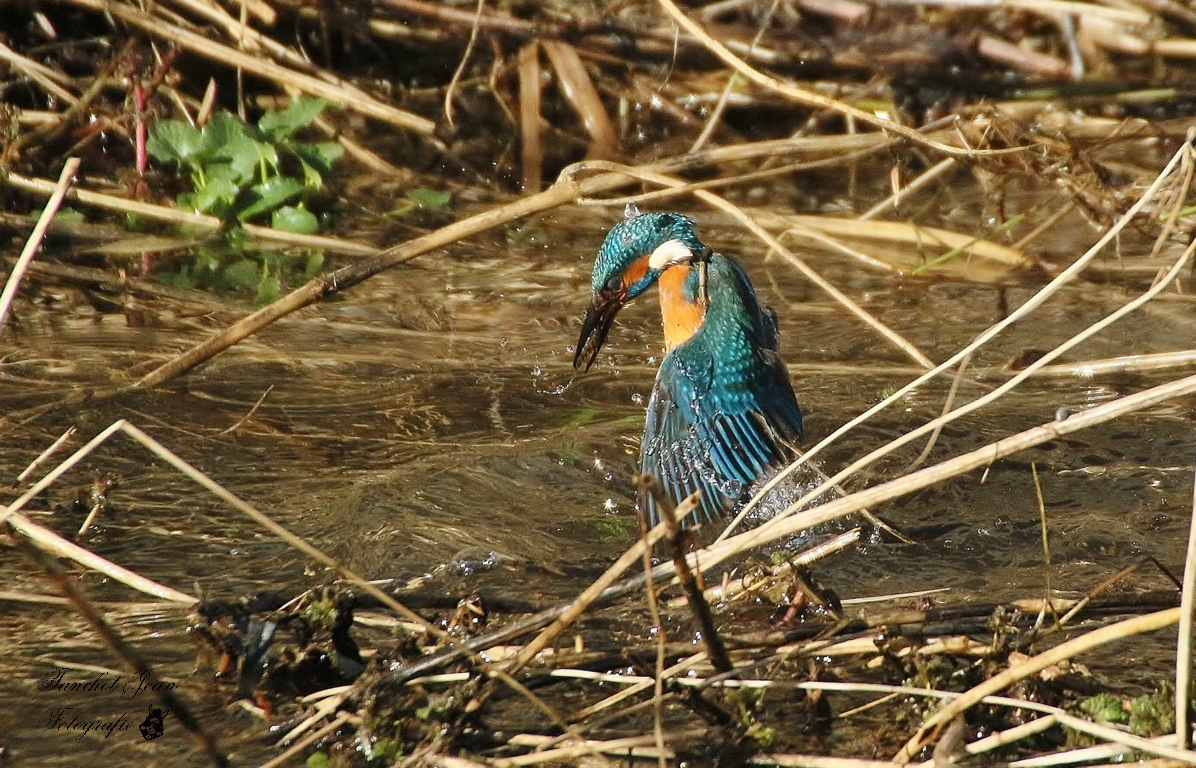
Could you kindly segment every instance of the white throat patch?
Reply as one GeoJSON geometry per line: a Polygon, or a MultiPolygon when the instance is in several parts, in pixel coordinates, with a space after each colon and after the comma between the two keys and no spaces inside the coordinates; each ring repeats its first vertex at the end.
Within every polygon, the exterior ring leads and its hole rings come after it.
{"type": "Polygon", "coordinates": [[[648,265],[651,269],[662,270],[671,265],[689,261],[693,258],[693,251],[676,238],[664,243],[655,249],[649,257],[648,265]]]}

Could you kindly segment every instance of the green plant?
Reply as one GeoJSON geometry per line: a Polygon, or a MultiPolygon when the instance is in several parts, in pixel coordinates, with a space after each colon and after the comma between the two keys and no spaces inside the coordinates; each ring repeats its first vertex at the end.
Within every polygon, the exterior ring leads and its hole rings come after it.
{"type": "Polygon", "coordinates": [[[324,257],[321,251],[286,253],[275,251],[245,251],[243,246],[216,241],[198,247],[189,263],[180,264],[177,269],[160,272],[156,277],[161,282],[183,289],[202,289],[221,294],[252,296],[255,304],[266,304],[276,299],[284,286],[311,279],[324,267],[324,257]]]}
{"type": "Polygon", "coordinates": [[[302,96],[282,110],[265,112],[254,127],[229,112],[217,112],[200,130],[181,120],[160,120],[152,126],[147,145],[148,153],[162,163],[176,163],[188,173],[193,191],[178,196],[178,207],[242,223],[269,216],[272,228],[309,234],[319,229],[318,219],[307,209],[304,200],[309,192],[320,189],[334,162],[342,156],[343,148],[335,142],[302,142],[295,139],[297,132],[311,125],[328,104],[323,100],[302,96]]]}

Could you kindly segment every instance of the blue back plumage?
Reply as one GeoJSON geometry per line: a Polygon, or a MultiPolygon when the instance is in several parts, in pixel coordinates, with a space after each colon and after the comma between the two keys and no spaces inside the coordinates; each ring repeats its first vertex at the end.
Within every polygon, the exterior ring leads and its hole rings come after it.
{"type": "MultiPolygon", "coordinates": [[[[704,493],[697,519],[714,519],[741,498],[754,479],[792,458],[792,445],[802,437],[802,416],[779,351],[775,319],[760,305],[746,273],[735,261],[719,254],[711,254],[706,263],[706,288],[708,304],[704,320],[692,337],[670,350],[658,373],[648,410],[641,450],[641,470],[656,477],[675,504],[697,489],[704,493]]],[[[653,525],[660,519],[654,501],[647,499],[647,509],[653,525]]],[[[688,278],[696,291],[700,270],[694,269],[688,278]]]]}

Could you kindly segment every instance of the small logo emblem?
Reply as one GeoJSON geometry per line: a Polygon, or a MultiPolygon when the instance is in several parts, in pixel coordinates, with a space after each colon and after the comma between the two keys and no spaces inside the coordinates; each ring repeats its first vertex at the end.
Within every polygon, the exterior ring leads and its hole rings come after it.
{"type": "Polygon", "coordinates": [[[163,709],[156,709],[151,707],[145,720],[140,724],[139,728],[143,736],[147,741],[155,739],[163,735],[164,729],[164,718],[166,714],[163,709]]]}

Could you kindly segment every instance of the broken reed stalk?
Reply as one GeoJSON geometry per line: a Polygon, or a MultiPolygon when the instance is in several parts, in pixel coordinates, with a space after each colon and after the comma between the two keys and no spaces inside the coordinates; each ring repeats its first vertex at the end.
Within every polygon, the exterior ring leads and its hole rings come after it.
{"type": "Polygon", "coordinates": [[[686,537],[678,519],[677,511],[661,491],[660,487],[651,475],[641,474],[636,479],[636,484],[646,493],[651,495],[669,532],[672,548],[672,556],[676,575],[689,602],[691,610],[699,624],[712,666],[719,674],[732,672],[734,668],[716,628],[711,610],[686,560],[686,537]]]}
{"type": "Polygon", "coordinates": [[[918,145],[954,156],[972,156],[1023,151],[1022,147],[1003,150],[979,150],[936,142],[916,130],[829,97],[779,81],[752,67],[707,33],[700,25],[688,18],[672,0],[656,0],[659,4],[676,22],[680,27],[701,41],[711,53],[755,84],[804,106],[830,110],[855,119],[887,133],[896,134],[918,145]]]}
{"type": "Polygon", "coordinates": [[[81,162],[78,157],[71,157],[65,161],[57,183],[22,251],[0,295],[0,330],[2,330],[22,279],[39,247],[43,238],[59,208],[69,187],[72,182],[81,162]]]}
{"type": "MultiPolygon", "coordinates": [[[[642,557],[642,570],[645,580],[645,596],[652,628],[656,635],[655,640],[656,649],[653,674],[651,681],[652,695],[650,702],[652,713],[653,732],[657,749],[663,752],[665,745],[663,731],[663,714],[665,698],[664,686],[667,637],[661,616],[658,598],[659,594],[652,576],[653,552],[645,547],[642,557]]],[[[637,504],[637,516],[641,539],[650,531],[646,504],[637,504]]],[[[667,768],[667,764],[663,757],[658,760],[659,768],[667,768]]],[[[578,720],[576,711],[570,718],[571,722],[578,720]]],[[[611,717],[621,717],[623,712],[616,712],[611,717]]],[[[643,702],[634,706],[643,706],[643,702]]]]}
{"type": "Polygon", "coordinates": [[[70,602],[76,611],[90,626],[115,656],[123,661],[127,668],[140,678],[157,700],[176,717],[197,742],[215,765],[223,767],[230,764],[227,757],[193,714],[181,697],[174,693],[172,685],[165,684],[157,675],[151,666],[135,647],[128,643],[107,623],[99,612],[80,592],[55,559],[44,552],[32,541],[13,528],[13,535],[19,546],[30,559],[41,567],[47,576],[70,602]]]}
{"type": "Polygon", "coordinates": [[[1176,747],[1187,749],[1191,741],[1191,727],[1188,714],[1192,668],[1193,609],[1196,604],[1196,483],[1194,483],[1192,517],[1190,522],[1181,593],[1181,615],[1177,645],[1175,704],[1176,732],[1176,747]]]}
{"type": "Polygon", "coordinates": [[[24,482],[30,474],[47,459],[51,456],[77,432],[77,426],[71,426],[65,431],[48,447],[25,468],[17,477],[13,487],[24,482]]]}
{"type": "MultiPolygon", "coordinates": [[[[49,532],[44,536],[18,512],[29,500],[80,461],[92,450],[118,431],[122,431],[191,479],[277,536],[285,542],[333,570],[341,573],[345,579],[372,596],[431,635],[445,641],[452,642],[447,632],[436,626],[345,566],[292,533],[223,487],[124,419],[115,422],[49,473],[23,495],[0,511],[0,525],[7,521],[14,529],[21,527],[48,550],[63,551],[83,563],[90,564],[90,554],[49,532]],[[83,555],[75,554],[72,550],[79,550],[83,555]]],[[[458,643],[453,648],[478,661],[493,676],[501,680],[559,722],[566,732],[571,727],[524,686],[500,669],[489,668],[469,649],[458,643]]],[[[100,569],[128,583],[158,596],[191,604],[197,603],[196,599],[145,580],[152,588],[147,588],[105,567],[100,569]]],[[[119,572],[124,570],[95,558],[119,572]]]]}
{"type": "MultiPolygon", "coordinates": [[[[982,333],[973,341],[946,361],[839,428],[810,449],[762,487],[718,538],[723,541],[769,491],[790,474],[848,431],[906,395],[916,387],[958,363],[996,335],[1040,306],[1064,284],[1076,276],[1090,260],[1112,240],[1161,188],[1175,166],[1182,163],[1184,172],[1184,188],[1189,187],[1194,167],[1192,146],[1185,142],[1151,186],[1126,214],[1080,258],[1007,317],[982,333]]],[[[991,392],[896,438],[835,474],[831,480],[838,483],[885,455],[935,429],[988,405],[1023,382],[1038,370],[1082,342],[1146,303],[1164,290],[1179,274],[1196,248],[1195,240],[1175,262],[1168,273],[1137,298],[1060,344],[991,392]]],[[[824,484],[795,502],[757,531],[779,524],[826,492],[830,484],[824,484]]]]}
{"type": "MultiPolygon", "coordinates": [[[[771,521],[753,530],[736,535],[690,555],[692,566],[700,561],[703,572],[726,559],[855,512],[864,507],[873,508],[877,505],[993,463],[1001,458],[1037,445],[1176,398],[1196,393],[1196,374],[1109,401],[1074,415],[1061,422],[1051,421],[999,440],[975,450],[890,481],[858,491],[849,496],[828,501],[799,515],[771,521]]],[[[671,563],[658,565],[654,575],[661,578],[672,573],[671,563]]]]}
{"type": "MultiPolygon", "coordinates": [[[[365,591],[399,614],[418,624],[436,637],[444,637],[445,633],[348,568],[292,533],[238,497],[126,420],[122,419],[115,422],[61,463],[0,512],[0,524],[10,519],[32,499],[114,434],[121,431],[197,483],[293,547],[326,566],[343,574],[346,579],[365,591]]],[[[158,596],[183,602],[196,602],[195,598],[169,590],[174,596],[163,594],[158,596]]]]}
{"type": "Polygon", "coordinates": [[[291,86],[311,95],[323,98],[364,115],[416,133],[435,144],[439,143],[432,135],[436,124],[428,119],[383,103],[327,71],[321,71],[319,77],[287,68],[273,61],[255,56],[219,43],[197,33],[166,22],[131,5],[105,0],[58,0],[67,4],[110,15],[149,33],[170,41],[202,57],[258,76],[284,86],[291,86]]]}
{"type": "Polygon", "coordinates": [[[56,533],[34,523],[20,513],[10,511],[5,519],[15,530],[49,554],[70,559],[85,567],[132,588],[157,598],[189,607],[199,602],[197,598],[161,584],[120,566],[63,538],[56,533]]]}
{"type": "Polygon", "coordinates": [[[1169,626],[1179,621],[1181,608],[1172,608],[1103,627],[1067,641],[1002,672],[972,688],[936,712],[924,722],[917,732],[893,758],[894,763],[906,764],[920,751],[924,742],[930,734],[984,698],[1050,666],[1107,643],[1169,626]]]}
{"type": "MultiPolygon", "coordinates": [[[[593,583],[568,605],[555,613],[555,617],[551,624],[540,632],[506,667],[507,674],[514,674],[521,669],[554,640],[568,626],[585,612],[605,590],[613,584],[617,578],[643,556],[644,552],[650,551],[669,531],[662,522],[635,543],[593,583]]],[[[677,508],[678,513],[689,514],[698,505],[694,494],[684,500],[677,508]]]]}
{"type": "MultiPolygon", "coordinates": [[[[117,196],[77,188],[69,190],[67,197],[77,202],[121,213],[134,214],[161,221],[209,229],[214,234],[224,225],[220,218],[117,196]]],[[[244,224],[243,228],[249,236],[296,247],[321,249],[342,255],[355,256],[372,256],[377,254],[377,249],[364,243],[326,236],[287,232],[260,225],[244,224]]],[[[53,186],[49,180],[25,177],[11,172],[6,174],[3,181],[17,189],[35,194],[51,194],[53,186]]]]}

